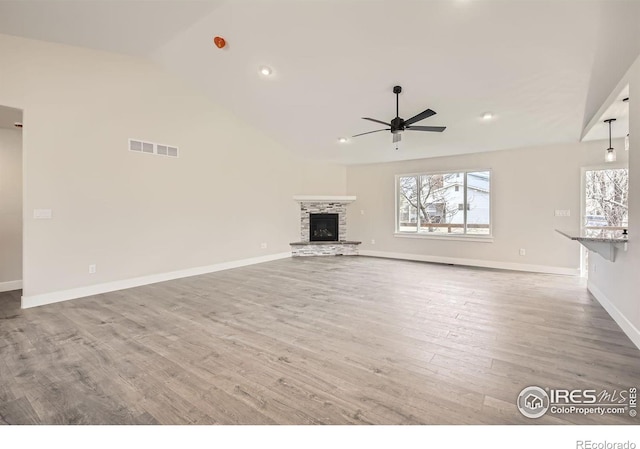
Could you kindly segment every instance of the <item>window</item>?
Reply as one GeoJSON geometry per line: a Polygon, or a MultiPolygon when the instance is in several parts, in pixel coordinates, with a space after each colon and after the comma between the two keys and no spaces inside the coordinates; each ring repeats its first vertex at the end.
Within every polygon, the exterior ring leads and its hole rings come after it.
{"type": "Polygon", "coordinates": [[[466,235],[487,236],[491,235],[490,211],[490,181],[491,175],[489,170],[467,171],[452,173],[441,173],[410,175],[401,175],[397,177],[397,232],[430,235],[466,235]]]}
{"type": "Polygon", "coordinates": [[[598,169],[585,171],[585,212],[583,226],[587,229],[602,230],[600,229],[621,230],[628,227],[628,169],[621,168],[619,169],[598,169]]]}

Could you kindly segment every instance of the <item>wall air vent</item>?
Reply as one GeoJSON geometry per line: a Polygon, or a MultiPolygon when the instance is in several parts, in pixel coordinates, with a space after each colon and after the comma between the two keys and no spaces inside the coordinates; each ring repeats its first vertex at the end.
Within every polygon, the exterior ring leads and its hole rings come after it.
{"type": "Polygon", "coordinates": [[[146,142],[142,142],[142,152],[152,154],[154,153],[154,144],[152,143],[146,142]]]}
{"type": "Polygon", "coordinates": [[[142,150],[142,142],[140,141],[129,139],[129,150],[132,151],[141,152],[142,150]]]}
{"type": "Polygon", "coordinates": [[[129,139],[129,150],[134,152],[138,152],[163,156],[173,157],[177,158],[179,152],[177,147],[149,142],[133,139],[129,139]]]}
{"type": "Polygon", "coordinates": [[[154,144],[150,142],[140,141],[142,140],[129,139],[129,151],[148,153],[149,154],[154,154],[154,144]]]}

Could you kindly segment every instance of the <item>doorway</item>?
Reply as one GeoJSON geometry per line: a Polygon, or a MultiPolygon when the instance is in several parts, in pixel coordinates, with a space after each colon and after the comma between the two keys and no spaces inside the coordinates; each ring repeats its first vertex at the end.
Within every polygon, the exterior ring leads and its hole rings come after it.
{"type": "Polygon", "coordinates": [[[23,114],[22,110],[0,105],[0,240],[2,244],[2,251],[0,251],[0,292],[14,292],[22,289],[23,233],[22,156],[22,126],[23,114]]]}

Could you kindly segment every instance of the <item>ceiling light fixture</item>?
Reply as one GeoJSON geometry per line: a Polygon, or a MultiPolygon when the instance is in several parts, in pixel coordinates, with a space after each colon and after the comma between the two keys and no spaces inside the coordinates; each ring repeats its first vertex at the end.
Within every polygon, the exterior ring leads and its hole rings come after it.
{"type": "Polygon", "coordinates": [[[482,119],[487,121],[492,119],[493,118],[493,114],[490,112],[486,112],[482,115],[482,119]]]}
{"type": "Polygon", "coordinates": [[[344,143],[348,142],[348,139],[344,137],[340,137],[338,140],[339,143],[344,143]]]}
{"type": "Polygon", "coordinates": [[[271,68],[267,66],[264,66],[260,67],[260,74],[264,76],[270,76],[273,72],[271,68]]]}
{"type": "Polygon", "coordinates": [[[616,154],[615,150],[612,146],[611,133],[611,123],[616,120],[614,117],[613,119],[608,119],[603,121],[608,124],[609,128],[609,146],[606,150],[605,161],[608,162],[615,162],[616,160],[616,154]]]}

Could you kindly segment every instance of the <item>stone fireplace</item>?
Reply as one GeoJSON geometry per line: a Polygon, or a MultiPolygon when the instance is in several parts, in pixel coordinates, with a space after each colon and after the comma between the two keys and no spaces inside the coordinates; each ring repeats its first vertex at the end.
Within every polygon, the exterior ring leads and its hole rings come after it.
{"type": "Polygon", "coordinates": [[[359,242],[347,240],[347,205],[355,200],[355,196],[294,196],[294,200],[300,202],[300,242],[291,242],[293,256],[357,255],[359,242]]]}
{"type": "Polygon", "coordinates": [[[310,218],[309,231],[310,229],[309,241],[339,241],[339,214],[335,213],[310,213],[310,218]]]}

